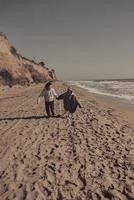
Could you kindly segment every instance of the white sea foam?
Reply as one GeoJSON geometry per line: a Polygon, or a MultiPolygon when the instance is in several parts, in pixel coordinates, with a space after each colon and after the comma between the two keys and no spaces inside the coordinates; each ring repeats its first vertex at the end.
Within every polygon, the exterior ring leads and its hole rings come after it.
{"type": "Polygon", "coordinates": [[[134,82],[124,81],[70,81],[70,84],[76,85],[82,88],[86,89],[91,92],[94,93],[103,95],[110,96],[126,100],[132,103],[134,103],[134,82]]]}

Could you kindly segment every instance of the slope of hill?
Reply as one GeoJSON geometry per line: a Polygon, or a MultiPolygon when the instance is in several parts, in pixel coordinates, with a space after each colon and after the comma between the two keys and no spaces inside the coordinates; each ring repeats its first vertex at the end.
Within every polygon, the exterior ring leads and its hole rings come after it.
{"type": "Polygon", "coordinates": [[[42,62],[38,64],[33,61],[21,56],[22,55],[18,54],[15,48],[11,46],[9,42],[7,37],[2,33],[0,33],[0,84],[7,85],[13,85],[17,84],[24,85],[28,85],[32,83],[35,83],[44,82],[47,80],[55,79],[56,77],[54,71],[55,70],[49,70],[42,62]]]}

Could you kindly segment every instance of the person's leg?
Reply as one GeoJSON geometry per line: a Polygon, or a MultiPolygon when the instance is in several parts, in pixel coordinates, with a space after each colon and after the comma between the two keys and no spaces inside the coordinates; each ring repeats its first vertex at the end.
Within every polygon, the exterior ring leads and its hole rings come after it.
{"type": "Polygon", "coordinates": [[[54,110],[54,101],[52,101],[51,103],[50,101],[50,106],[51,112],[53,116],[55,115],[54,110]]]}
{"type": "Polygon", "coordinates": [[[49,108],[50,110],[49,106],[50,107],[49,103],[51,102],[45,102],[45,106],[47,115],[50,116],[50,111],[49,108]]]}

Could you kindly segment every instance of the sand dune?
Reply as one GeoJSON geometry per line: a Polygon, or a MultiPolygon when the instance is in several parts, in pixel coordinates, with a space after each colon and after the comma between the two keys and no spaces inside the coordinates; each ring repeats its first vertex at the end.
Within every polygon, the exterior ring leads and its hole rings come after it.
{"type": "MultiPolygon", "coordinates": [[[[103,105],[95,99],[92,95],[81,89],[74,89],[84,108],[78,110],[73,116],[66,115],[60,118],[53,118],[47,119],[44,115],[44,106],[43,102],[39,105],[36,104],[36,99],[43,85],[39,85],[26,88],[20,87],[16,87],[9,89],[4,87],[0,89],[1,93],[0,98],[0,161],[0,200],[63,200],[103,200],[107,199],[112,200],[134,200],[134,126],[128,122],[124,121],[113,113],[112,107],[103,105]]],[[[54,85],[59,93],[65,90],[65,84],[57,83],[54,85]]],[[[56,101],[56,111],[58,114],[64,110],[60,110],[59,101],[56,101]]]]}

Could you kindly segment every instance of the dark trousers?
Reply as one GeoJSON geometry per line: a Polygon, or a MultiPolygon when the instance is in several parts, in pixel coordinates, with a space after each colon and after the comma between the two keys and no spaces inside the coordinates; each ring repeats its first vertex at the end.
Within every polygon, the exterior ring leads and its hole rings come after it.
{"type": "Polygon", "coordinates": [[[54,101],[50,102],[45,102],[45,106],[47,115],[50,116],[50,112],[53,116],[55,114],[54,111],[54,101]]]}

